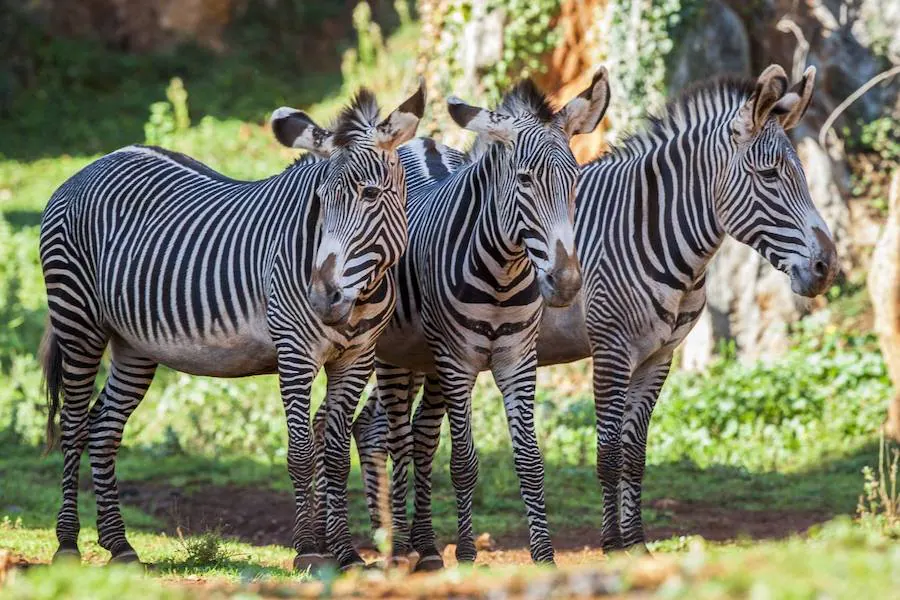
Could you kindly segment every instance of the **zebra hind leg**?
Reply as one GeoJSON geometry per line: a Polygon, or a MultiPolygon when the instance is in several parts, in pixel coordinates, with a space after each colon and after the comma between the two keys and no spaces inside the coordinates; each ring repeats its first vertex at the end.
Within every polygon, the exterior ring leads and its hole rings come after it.
{"type": "Polygon", "coordinates": [[[407,514],[407,498],[409,474],[409,467],[412,461],[413,439],[410,420],[411,405],[423,378],[409,370],[377,363],[378,396],[389,421],[387,443],[393,466],[391,485],[391,510],[392,544],[390,561],[393,565],[408,564],[408,556],[411,550],[407,514]]]}
{"type": "Polygon", "coordinates": [[[94,335],[85,335],[81,330],[75,335],[83,341],[72,341],[60,337],[48,327],[42,351],[50,407],[48,419],[48,450],[52,447],[55,413],[60,404],[60,393],[62,397],[60,413],[60,444],[63,456],[62,495],[62,504],[57,517],[56,532],[59,546],[53,557],[53,562],[72,560],[80,561],[81,557],[77,542],[80,530],[78,507],[79,469],[82,455],[87,443],[89,407],[106,340],[94,335]]]}
{"type": "Polygon", "coordinates": [[[352,432],[358,452],[368,513],[373,533],[382,527],[380,507],[382,495],[389,493],[383,484],[387,482],[387,443],[388,425],[387,416],[378,398],[377,392],[373,392],[354,422],[352,432]]]}
{"type": "Polygon", "coordinates": [[[147,359],[129,357],[125,358],[117,357],[114,348],[109,377],[90,415],[89,449],[93,478],[93,485],[97,500],[97,525],[100,545],[111,553],[110,563],[122,563],[139,562],[137,553],[127,540],[125,526],[120,510],[118,483],[115,471],[117,454],[127,420],[143,398],[153,379],[157,364],[147,359]]]}
{"type": "Polygon", "coordinates": [[[441,569],[444,565],[441,554],[437,550],[433,525],[431,505],[433,460],[439,444],[441,427],[446,410],[438,379],[432,375],[428,375],[425,382],[423,397],[415,413],[413,421],[415,488],[415,505],[411,536],[413,547],[420,556],[415,568],[416,571],[432,571],[441,569]]]}

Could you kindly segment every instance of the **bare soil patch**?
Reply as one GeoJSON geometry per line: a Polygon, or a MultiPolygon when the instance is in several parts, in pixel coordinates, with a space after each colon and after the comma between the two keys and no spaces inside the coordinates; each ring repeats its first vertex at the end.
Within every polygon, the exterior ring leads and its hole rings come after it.
{"type": "MultiPolygon", "coordinates": [[[[123,502],[134,505],[164,521],[168,530],[173,533],[178,528],[187,533],[196,533],[216,528],[224,535],[257,545],[275,545],[290,546],[295,502],[291,493],[263,489],[231,486],[204,486],[187,492],[168,485],[152,482],[122,482],[120,495],[123,502]]],[[[649,527],[648,539],[652,541],[682,535],[698,535],[712,541],[727,541],[741,538],[760,539],[777,539],[804,532],[814,525],[828,520],[832,515],[826,511],[774,510],[748,510],[724,507],[707,503],[685,502],[674,499],[659,499],[647,505],[667,515],[669,524],[649,527]]],[[[559,565],[595,562],[602,554],[599,527],[557,530],[553,537],[559,565]]],[[[529,563],[527,530],[493,536],[495,549],[479,551],[479,564],[529,563]]],[[[372,548],[371,538],[361,537],[354,540],[360,548],[372,548]]],[[[452,564],[452,548],[448,548],[451,552],[445,552],[445,560],[452,564]]]]}

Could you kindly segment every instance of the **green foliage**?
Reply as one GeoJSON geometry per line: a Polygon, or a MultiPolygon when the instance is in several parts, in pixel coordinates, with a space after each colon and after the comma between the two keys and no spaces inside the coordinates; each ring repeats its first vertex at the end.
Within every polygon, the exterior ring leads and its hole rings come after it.
{"type": "Polygon", "coordinates": [[[651,425],[648,455],[655,461],[684,457],[705,466],[714,463],[739,465],[756,470],[775,467],[790,468],[813,463],[818,456],[847,451],[872,438],[881,420],[886,400],[890,395],[890,382],[873,336],[843,335],[809,323],[806,331],[799,331],[797,346],[785,356],[776,360],[746,365],[728,360],[717,361],[702,378],[676,373],[667,385],[651,425]]]}
{"type": "Polygon", "coordinates": [[[144,126],[145,142],[149,144],[164,146],[172,146],[176,134],[186,132],[190,126],[190,121],[187,103],[188,94],[180,78],[176,77],[171,80],[166,90],[167,102],[156,102],[150,105],[150,117],[144,126]]]}
{"type": "Polygon", "coordinates": [[[65,598],[75,600],[119,600],[123,598],[140,598],[148,600],[178,600],[192,597],[186,590],[173,587],[143,576],[139,566],[118,566],[105,569],[84,569],[73,565],[69,566],[62,565],[50,567],[36,567],[13,579],[3,590],[3,597],[12,600],[53,600],[65,598]]]}
{"type": "Polygon", "coordinates": [[[542,58],[555,47],[559,40],[559,33],[552,24],[561,11],[561,0],[486,0],[480,3],[469,0],[451,0],[447,3],[438,51],[446,61],[441,74],[443,93],[461,93],[456,87],[463,74],[461,59],[463,55],[466,31],[476,19],[484,20],[492,16],[500,15],[502,22],[502,49],[499,59],[479,68],[472,83],[479,89],[465,91],[469,99],[495,103],[499,101],[505,91],[518,80],[540,73],[544,67],[542,58]]]}
{"type": "Polygon", "coordinates": [[[605,50],[598,60],[605,65],[611,74],[612,102],[608,113],[617,132],[625,131],[639,119],[648,108],[661,106],[666,96],[666,57],[675,47],[681,29],[694,18],[704,3],[697,0],[611,0],[602,10],[602,38],[605,50]]]}
{"type": "Polygon", "coordinates": [[[859,138],[859,144],[864,149],[869,148],[880,156],[884,160],[895,165],[900,165],[900,121],[890,117],[883,117],[862,125],[859,138]]]}

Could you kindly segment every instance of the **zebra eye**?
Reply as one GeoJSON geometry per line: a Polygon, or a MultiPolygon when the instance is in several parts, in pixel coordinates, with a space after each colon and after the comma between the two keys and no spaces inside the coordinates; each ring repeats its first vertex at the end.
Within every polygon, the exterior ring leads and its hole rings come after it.
{"type": "Polygon", "coordinates": [[[361,196],[364,200],[373,200],[377,198],[380,193],[380,189],[374,186],[367,186],[362,189],[361,196]]]}
{"type": "Polygon", "coordinates": [[[761,177],[766,180],[771,181],[778,179],[778,170],[775,168],[771,168],[769,169],[765,169],[758,172],[761,177]]]}
{"type": "Polygon", "coordinates": [[[517,176],[519,183],[524,186],[529,186],[532,182],[532,178],[530,174],[526,173],[519,173],[517,176]]]}

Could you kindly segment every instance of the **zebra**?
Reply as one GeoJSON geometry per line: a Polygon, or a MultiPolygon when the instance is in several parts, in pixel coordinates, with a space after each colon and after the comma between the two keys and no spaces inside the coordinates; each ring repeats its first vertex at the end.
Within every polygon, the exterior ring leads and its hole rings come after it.
{"type": "MultiPolygon", "coordinates": [[[[839,266],[830,232],[811,200],[803,168],[786,132],[796,126],[811,104],[816,70],[810,66],[792,88],[782,67],[772,64],[756,79],[721,77],[698,83],[669,102],[659,117],[651,117],[647,127],[582,168],[576,194],[575,240],[584,279],[583,291],[569,308],[545,310],[537,345],[537,363],[546,366],[592,357],[597,436],[597,473],[604,495],[602,546],[608,552],[627,548],[646,551],[641,502],[648,425],[675,350],[697,321],[706,303],[705,279],[708,266],[727,234],[747,244],[790,277],[793,292],[810,298],[828,290],[839,266]]],[[[443,563],[435,548],[431,514],[431,466],[446,408],[440,391],[426,375],[423,396],[414,418],[415,514],[412,530],[413,546],[435,568],[443,563]]],[[[374,395],[365,405],[354,426],[368,496],[375,499],[379,493],[377,473],[384,461],[385,445],[392,437],[385,408],[374,395]]],[[[458,161],[458,151],[438,146],[446,165],[458,161]]],[[[395,375],[390,385],[401,389],[404,381],[395,375]]],[[[440,169],[433,178],[447,177],[440,169]]]]}
{"type": "MultiPolygon", "coordinates": [[[[410,241],[407,253],[396,267],[399,305],[376,350],[377,393],[392,424],[388,444],[393,461],[393,560],[402,561],[410,549],[404,498],[412,444],[409,415],[415,382],[409,381],[413,370],[430,374],[447,400],[453,441],[452,477],[457,499],[459,534],[456,556],[462,563],[476,560],[472,523],[472,502],[478,467],[471,430],[471,390],[478,372],[490,368],[501,390],[515,447],[515,463],[529,523],[532,558],[539,563],[554,561],[544,506],[543,466],[533,426],[533,402],[536,366],[535,344],[544,305],[567,306],[581,287],[580,269],[574,248],[573,203],[578,167],[568,143],[571,136],[593,131],[605,113],[609,95],[607,71],[601,67],[587,88],[558,112],[554,110],[532,81],[526,79],[506,94],[496,111],[469,105],[452,96],[447,108],[456,124],[479,134],[460,168],[449,174],[448,164],[436,159],[436,145],[420,144],[426,151],[417,164],[409,158],[409,171],[437,168],[448,171],[448,176],[433,185],[420,185],[408,198],[410,241]]],[[[416,568],[428,568],[426,559],[416,568]]]]}
{"type": "Polygon", "coordinates": [[[393,314],[396,289],[390,269],[403,253],[408,240],[405,177],[396,149],[413,136],[424,109],[423,86],[381,122],[375,95],[363,88],[337,119],[334,130],[319,128],[304,112],[282,106],[271,117],[272,132],[283,145],[309,150],[328,159],[300,160],[276,176],[250,183],[231,179],[184,155],[151,146],[128,146],[98,159],[71,177],[52,195],[41,220],[40,253],[48,296],[49,322],[42,349],[49,407],[48,450],[54,443],[54,415],[60,411],[63,502],[55,525],[59,546],[53,559],[79,559],[77,501],[79,461],[87,444],[97,500],[99,544],[111,553],[111,562],[137,562],[137,553],[128,542],[119,506],[115,461],[125,422],[144,396],[159,363],[190,374],[223,377],[278,373],[288,426],[287,462],[297,504],[292,539],[297,570],[320,565],[324,557],[307,512],[314,457],[309,426],[310,388],[321,366],[327,374],[327,545],[342,567],[363,563],[351,544],[346,511],[350,424],[363,387],[373,371],[375,341],[393,314]],[[95,378],[106,346],[111,347],[110,377],[91,407],[95,378]]]}

